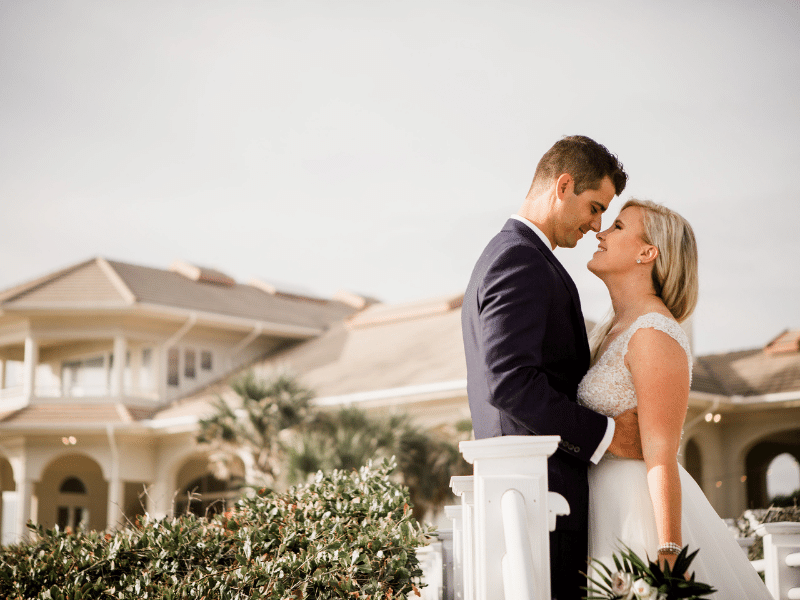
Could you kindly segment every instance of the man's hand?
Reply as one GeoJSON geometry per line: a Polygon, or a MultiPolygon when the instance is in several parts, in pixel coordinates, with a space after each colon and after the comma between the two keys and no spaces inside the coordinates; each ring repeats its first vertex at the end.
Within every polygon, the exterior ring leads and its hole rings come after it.
{"type": "Polygon", "coordinates": [[[612,441],[608,448],[608,452],[622,458],[639,459],[643,459],[641,440],[639,426],[637,409],[633,408],[626,411],[614,418],[615,424],[615,429],[612,441]]]}

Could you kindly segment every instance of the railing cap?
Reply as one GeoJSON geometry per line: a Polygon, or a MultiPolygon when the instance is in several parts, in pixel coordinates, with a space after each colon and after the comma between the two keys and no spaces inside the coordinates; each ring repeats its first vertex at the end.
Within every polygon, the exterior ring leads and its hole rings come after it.
{"type": "Polygon", "coordinates": [[[470,492],[474,490],[474,476],[451,476],[450,485],[455,495],[460,495],[466,492],[470,492]]]}
{"type": "Polygon", "coordinates": [[[500,459],[541,456],[546,457],[551,455],[557,449],[560,436],[535,436],[507,436],[469,441],[463,441],[459,443],[459,448],[466,461],[472,464],[477,459],[500,459]]]}
{"type": "Polygon", "coordinates": [[[784,534],[795,534],[800,535],[800,522],[773,522],[771,523],[763,523],[756,528],[756,533],[760,536],[777,534],[779,535],[784,534]]]}

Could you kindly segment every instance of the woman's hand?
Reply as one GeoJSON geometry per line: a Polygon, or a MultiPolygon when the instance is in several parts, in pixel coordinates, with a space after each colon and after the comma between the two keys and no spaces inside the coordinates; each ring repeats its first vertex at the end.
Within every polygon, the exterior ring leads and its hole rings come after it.
{"type": "MultiPolygon", "coordinates": [[[[658,553],[658,558],[657,563],[662,570],[664,570],[666,565],[669,565],[671,571],[673,569],[677,558],[677,554],[658,553]]],[[[688,582],[690,579],[690,573],[686,572],[684,575],[685,578],[688,582]]]]}

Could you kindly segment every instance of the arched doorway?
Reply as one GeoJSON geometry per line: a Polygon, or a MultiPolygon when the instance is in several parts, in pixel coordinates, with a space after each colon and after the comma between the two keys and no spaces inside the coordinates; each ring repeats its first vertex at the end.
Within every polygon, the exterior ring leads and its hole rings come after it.
{"type": "MultiPolygon", "coordinates": [[[[208,457],[200,456],[188,460],[181,468],[178,473],[178,495],[175,501],[174,514],[179,515],[189,512],[202,517],[209,517],[230,508],[240,496],[240,491],[244,482],[243,477],[234,475],[227,480],[218,479],[210,472],[208,457]]],[[[239,460],[238,468],[233,471],[244,472],[243,466],[239,460]]]]}
{"type": "Polygon", "coordinates": [[[43,472],[40,480],[36,487],[36,494],[39,499],[38,521],[46,528],[52,528],[57,524],[61,527],[81,527],[86,529],[101,530],[106,528],[108,492],[108,486],[99,464],[87,456],[80,454],[72,454],[59,457],[50,462],[43,472]]]}
{"type": "Polygon", "coordinates": [[[745,462],[747,479],[747,502],[748,508],[767,508],[770,504],[770,499],[767,483],[767,477],[770,466],[775,458],[783,454],[788,454],[800,462],[800,430],[793,430],[775,433],[765,437],[753,446],[747,454],[745,462]]]}
{"type": "Polygon", "coordinates": [[[5,457],[0,457],[0,545],[10,544],[16,541],[16,528],[15,524],[17,505],[16,486],[12,467],[9,461],[5,457]]]}
{"type": "Polygon", "coordinates": [[[694,439],[690,439],[686,442],[684,453],[686,470],[690,474],[704,492],[702,458],[700,448],[694,439]]]}

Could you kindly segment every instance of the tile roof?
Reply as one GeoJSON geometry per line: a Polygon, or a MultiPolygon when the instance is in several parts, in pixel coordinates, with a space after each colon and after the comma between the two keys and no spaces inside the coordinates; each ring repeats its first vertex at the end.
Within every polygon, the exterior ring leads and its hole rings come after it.
{"type": "Polygon", "coordinates": [[[176,272],[113,261],[108,261],[125,283],[139,302],[197,310],[257,320],[312,327],[324,327],[353,313],[352,307],[333,301],[322,303],[271,295],[253,286],[241,284],[223,285],[192,280],[176,272]]]}
{"type": "Polygon", "coordinates": [[[295,295],[270,294],[256,287],[237,283],[218,271],[196,268],[201,276],[191,279],[191,265],[184,265],[183,273],[99,258],[95,258],[0,293],[0,307],[8,310],[57,309],[66,307],[87,309],[113,306],[123,308],[136,303],[189,310],[279,324],[322,329],[354,313],[356,308],[343,302],[332,300],[308,299],[295,295]]]}
{"type": "Polygon", "coordinates": [[[791,351],[773,352],[766,348],[695,357],[692,390],[730,396],[752,396],[800,390],[800,351],[791,351]]]}

